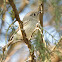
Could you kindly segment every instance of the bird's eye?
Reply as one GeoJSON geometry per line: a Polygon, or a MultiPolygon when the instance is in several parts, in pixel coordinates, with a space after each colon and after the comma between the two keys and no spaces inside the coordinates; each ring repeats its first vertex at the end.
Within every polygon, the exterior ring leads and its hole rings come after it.
{"type": "Polygon", "coordinates": [[[29,16],[36,16],[38,14],[35,13],[33,13],[29,16]]]}
{"type": "Polygon", "coordinates": [[[34,15],[35,16],[36,16],[35,12],[34,15]]]}

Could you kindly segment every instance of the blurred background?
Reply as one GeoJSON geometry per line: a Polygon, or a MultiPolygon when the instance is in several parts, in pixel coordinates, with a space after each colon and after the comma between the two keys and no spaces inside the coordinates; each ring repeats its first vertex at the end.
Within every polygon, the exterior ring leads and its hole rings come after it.
{"type": "MultiPolygon", "coordinates": [[[[44,31],[44,35],[46,42],[47,40],[50,41],[52,44],[53,41],[56,42],[60,39],[60,37],[62,34],[62,0],[58,0],[60,1],[56,0],[55,1],[49,0],[45,0],[44,5],[44,13],[43,18],[44,30],[45,28],[47,32],[44,31]],[[53,35],[55,39],[58,39],[56,40],[55,40],[51,37],[52,34],[53,35]],[[48,33],[50,33],[51,35],[50,35],[48,33]]],[[[5,0],[0,0],[0,46],[4,46],[5,44],[5,37],[6,31],[11,23],[15,20],[14,18],[14,14],[12,9],[10,5],[9,4],[8,0],[3,1],[5,0]]],[[[37,9],[41,0],[14,0],[14,2],[16,5],[17,9],[19,12],[20,19],[23,20],[24,16],[29,12],[37,9]]],[[[13,27],[8,30],[7,40],[9,40],[10,37],[13,33],[15,29],[16,30],[18,27],[18,22],[17,22],[13,25],[15,26],[11,26],[13,27]]]]}
{"type": "MultiPolygon", "coordinates": [[[[55,45],[55,42],[56,44],[62,35],[62,0],[44,0],[44,7],[43,22],[43,26],[45,27],[42,27],[46,30],[43,30],[43,34],[46,42],[48,42],[52,45],[55,45]]],[[[6,40],[8,43],[8,41],[14,32],[18,27],[18,25],[19,27],[18,22],[16,22],[12,25],[10,29],[8,30],[9,25],[14,21],[15,21],[14,14],[13,10],[8,1],[9,0],[0,0],[0,47],[4,47],[2,46],[6,45],[6,40]],[[7,40],[6,37],[6,32],[8,29],[7,36],[7,40]]],[[[23,21],[24,16],[29,12],[34,10],[35,11],[38,9],[39,5],[42,0],[14,0],[14,2],[19,13],[20,19],[23,21]]],[[[21,46],[20,43],[16,44],[18,45],[18,49],[17,50],[17,45],[14,50],[12,48],[13,51],[9,50],[9,53],[11,51],[11,54],[9,54],[9,58],[11,56],[11,57],[9,61],[7,62],[12,62],[13,61],[14,62],[18,62],[17,58],[18,60],[18,57],[21,61],[22,60],[21,62],[23,62],[23,61],[23,57],[25,60],[26,56],[30,55],[29,54],[29,50],[26,44],[25,43],[21,43],[21,46]],[[16,51],[16,53],[13,52],[16,51]],[[12,56],[10,55],[14,55],[12,56]]]]}

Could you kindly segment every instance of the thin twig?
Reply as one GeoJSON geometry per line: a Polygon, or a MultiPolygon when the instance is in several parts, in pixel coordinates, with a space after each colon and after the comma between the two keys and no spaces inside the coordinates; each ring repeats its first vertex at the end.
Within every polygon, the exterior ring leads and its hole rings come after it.
{"type": "MultiPolygon", "coordinates": [[[[43,7],[43,1],[39,6],[39,11],[41,11],[39,15],[39,18],[41,27],[43,27],[43,10],[44,12],[43,7]]],[[[42,39],[41,42],[42,44],[43,40],[43,37],[42,37],[43,31],[42,29],[41,39],[42,39]]]]}

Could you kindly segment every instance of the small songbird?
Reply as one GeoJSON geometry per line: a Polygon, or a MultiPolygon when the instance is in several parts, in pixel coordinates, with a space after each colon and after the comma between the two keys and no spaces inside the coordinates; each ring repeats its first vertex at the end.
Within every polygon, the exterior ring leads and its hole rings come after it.
{"type": "MultiPolygon", "coordinates": [[[[24,29],[28,39],[30,39],[30,37],[32,34],[35,28],[37,23],[38,23],[39,19],[39,11],[33,11],[28,13],[27,13],[25,17],[23,19],[23,29],[24,29]]],[[[23,39],[22,36],[20,28],[17,33],[14,35],[13,39],[17,40],[22,39],[23,39]]]]}

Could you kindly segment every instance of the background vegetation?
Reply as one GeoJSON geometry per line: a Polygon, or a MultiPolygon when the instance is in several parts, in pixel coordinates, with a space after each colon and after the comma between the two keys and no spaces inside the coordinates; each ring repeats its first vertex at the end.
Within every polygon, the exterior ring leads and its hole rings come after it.
{"type": "MultiPolygon", "coordinates": [[[[13,62],[13,59],[11,57],[15,58],[17,62],[22,62],[27,60],[28,61],[30,61],[28,60],[27,59],[29,59],[27,58],[31,56],[32,59],[30,59],[31,62],[36,62],[34,61],[41,62],[51,62],[49,61],[53,62],[57,62],[62,61],[62,37],[61,39],[62,33],[62,0],[11,0],[13,1],[7,0],[0,0],[0,61],[2,62],[6,61],[4,62],[11,62],[11,59],[13,62]],[[36,31],[33,35],[32,33],[32,37],[29,41],[28,39],[26,40],[24,39],[26,39],[25,37],[23,34],[24,38],[21,42],[22,43],[18,42],[13,43],[15,41],[18,41],[16,39],[19,38],[16,34],[16,36],[14,41],[13,40],[12,36],[18,32],[16,31],[15,33],[15,30],[19,27],[20,27],[20,22],[21,24],[22,27],[22,22],[19,21],[23,19],[24,15],[29,12],[37,9],[38,7],[39,9],[40,10],[39,6],[40,7],[42,3],[43,7],[43,12],[44,13],[40,14],[39,18],[40,16],[40,21],[43,21],[43,23],[40,23],[38,30],[36,30],[36,31]],[[26,53],[27,52],[27,53],[26,58],[23,57],[26,57],[22,55],[23,58],[23,60],[21,60],[21,56],[20,58],[21,55],[18,58],[17,58],[14,56],[13,55],[21,54],[26,54],[26,53]],[[24,40],[25,41],[28,41],[28,44],[27,42],[23,42],[23,41],[24,40]],[[21,49],[21,46],[25,46],[24,47],[21,49]],[[28,50],[28,51],[25,50],[29,48],[30,50],[28,50]],[[19,26],[18,23],[18,21],[19,22],[19,26]],[[26,46],[26,43],[28,45],[26,46]],[[22,50],[23,48],[25,49],[23,50],[22,50]],[[20,19],[19,18],[20,15],[20,19]],[[42,35],[41,33],[42,31],[42,35]],[[27,47],[28,47],[28,48],[25,48],[27,47]],[[15,52],[16,50],[16,54],[15,52]],[[25,51],[26,51],[26,52],[23,52],[25,51]],[[8,58],[9,56],[9,60],[8,58]],[[37,36],[34,36],[35,35],[37,36]],[[43,40],[44,39],[46,40],[43,40]],[[46,43],[43,43],[44,42],[46,43]]],[[[24,33],[23,31],[21,32],[24,33]]],[[[18,40],[19,42],[20,39],[18,40]]],[[[21,28],[23,29],[23,27],[21,28]]]]}

